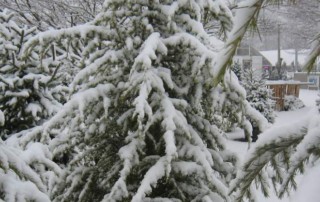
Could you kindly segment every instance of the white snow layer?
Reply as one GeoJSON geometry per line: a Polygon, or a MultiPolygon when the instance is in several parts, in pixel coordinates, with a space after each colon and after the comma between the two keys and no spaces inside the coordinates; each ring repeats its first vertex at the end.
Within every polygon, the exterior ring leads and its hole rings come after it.
{"type": "Polygon", "coordinates": [[[2,111],[0,109],[0,126],[3,126],[5,123],[5,117],[2,111]]]}
{"type": "Polygon", "coordinates": [[[320,190],[319,182],[320,176],[320,164],[318,163],[317,165],[310,170],[309,171],[304,177],[298,187],[297,191],[291,198],[291,202],[319,202],[320,198],[320,190]]]}

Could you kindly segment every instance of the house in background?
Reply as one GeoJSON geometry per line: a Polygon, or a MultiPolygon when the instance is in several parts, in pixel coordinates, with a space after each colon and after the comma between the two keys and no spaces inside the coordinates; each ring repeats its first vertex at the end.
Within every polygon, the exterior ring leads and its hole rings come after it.
{"type": "MultiPolygon", "coordinates": [[[[281,65],[282,71],[286,73],[290,78],[292,78],[294,72],[300,72],[301,70],[301,66],[304,64],[309,52],[309,50],[305,50],[297,51],[293,49],[287,49],[285,50],[281,50],[280,52],[280,56],[282,60],[282,64],[281,65]]],[[[266,51],[260,51],[261,54],[269,60],[274,67],[277,65],[278,61],[278,50],[270,50],[266,51]]]]}
{"type": "MultiPolygon", "coordinates": [[[[315,65],[314,70],[309,73],[305,72],[301,69],[301,66],[303,66],[308,56],[310,50],[305,50],[299,51],[297,55],[294,49],[289,49],[287,50],[281,50],[280,54],[284,65],[285,64],[287,65],[282,66],[283,70],[286,72],[287,78],[293,79],[295,81],[300,81],[300,82],[305,85],[301,85],[302,90],[303,89],[309,89],[316,90],[320,89],[320,57],[318,57],[315,65]]],[[[271,50],[269,51],[260,51],[262,55],[263,55],[271,62],[272,66],[276,66],[277,62],[278,55],[278,51],[276,50],[271,50]]]]}
{"type": "Polygon", "coordinates": [[[259,51],[249,46],[241,46],[237,48],[235,56],[233,58],[233,63],[238,63],[243,69],[244,70],[248,68],[252,68],[255,71],[261,71],[261,73],[264,73],[265,70],[269,68],[271,68],[272,64],[269,62],[267,58],[262,55],[259,51]]]}

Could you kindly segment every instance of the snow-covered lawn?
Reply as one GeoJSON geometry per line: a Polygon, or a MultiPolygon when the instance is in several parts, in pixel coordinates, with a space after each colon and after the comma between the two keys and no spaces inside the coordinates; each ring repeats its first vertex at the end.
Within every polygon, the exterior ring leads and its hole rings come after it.
{"type": "MultiPolygon", "coordinates": [[[[257,191],[257,201],[260,202],[309,202],[318,202],[320,199],[319,187],[320,171],[320,166],[316,166],[307,172],[303,177],[299,176],[297,180],[298,186],[298,191],[291,194],[291,199],[285,196],[282,200],[278,199],[274,193],[270,193],[270,198],[264,198],[260,190],[257,191]]],[[[286,112],[276,112],[277,117],[275,121],[274,126],[278,126],[293,123],[298,121],[309,114],[309,111],[315,107],[315,101],[318,97],[318,91],[306,90],[301,90],[299,98],[303,101],[306,107],[298,110],[286,112]]],[[[235,152],[239,155],[240,160],[242,160],[248,150],[248,144],[244,142],[234,141],[232,139],[240,138],[244,137],[243,131],[239,129],[235,131],[226,135],[230,139],[227,143],[227,148],[235,152]]],[[[254,143],[250,146],[253,147],[254,143]]]]}

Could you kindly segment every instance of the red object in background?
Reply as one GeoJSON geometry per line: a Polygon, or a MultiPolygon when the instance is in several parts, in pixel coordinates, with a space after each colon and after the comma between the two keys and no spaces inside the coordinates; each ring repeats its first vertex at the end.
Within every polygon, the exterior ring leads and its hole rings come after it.
{"type": "Polygon", "coordinates": [[[270,66],[266,65],[267,66],[263,66],[264,71],[265,70],[269,70],[270,68],[270,66]]]}

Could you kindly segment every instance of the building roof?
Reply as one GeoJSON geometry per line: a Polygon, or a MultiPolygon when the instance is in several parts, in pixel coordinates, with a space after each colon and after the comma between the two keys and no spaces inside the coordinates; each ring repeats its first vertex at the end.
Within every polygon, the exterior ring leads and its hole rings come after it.
{"type": "MultiPolygon", "coordinates": [[[[282,50],[280,51],[280,55],[284,62],[288,65],[289,65],[293,62],[294,64],[295,60],[295,50],[293,49],[290,49],[286,50],[282,50]]],[[[273,66],[275,66],[278,60],[278,51],[276,50],[270,50],[268,51],[260,51],[261,54],[270,61],[273,66]]],[[[305,51],[299,51],[298,56],[298,60],[299,64],[304,64],[305,61],[308,54],[308,50],[303,50],[305,51]]]]}
{"type": "Polygon", "coordinates": [[[257,50],[255,48],[247,46],[243,47],[245,46],[242,46],[238,47],[236,52],[236,56],[261,56],[262,58],[262,62],[263,66],[271,66],[272,64],[268,59],[257,50]]]}
{"type": "Polygon", "coordinates": [[[309,85],[313,83],[309,82],[304,82],[293,80],[277,80],[273,81],[269,80],[267,82],[266,80],[266,85],[291,85],[289,84],[294,85],[309,85]]]}

